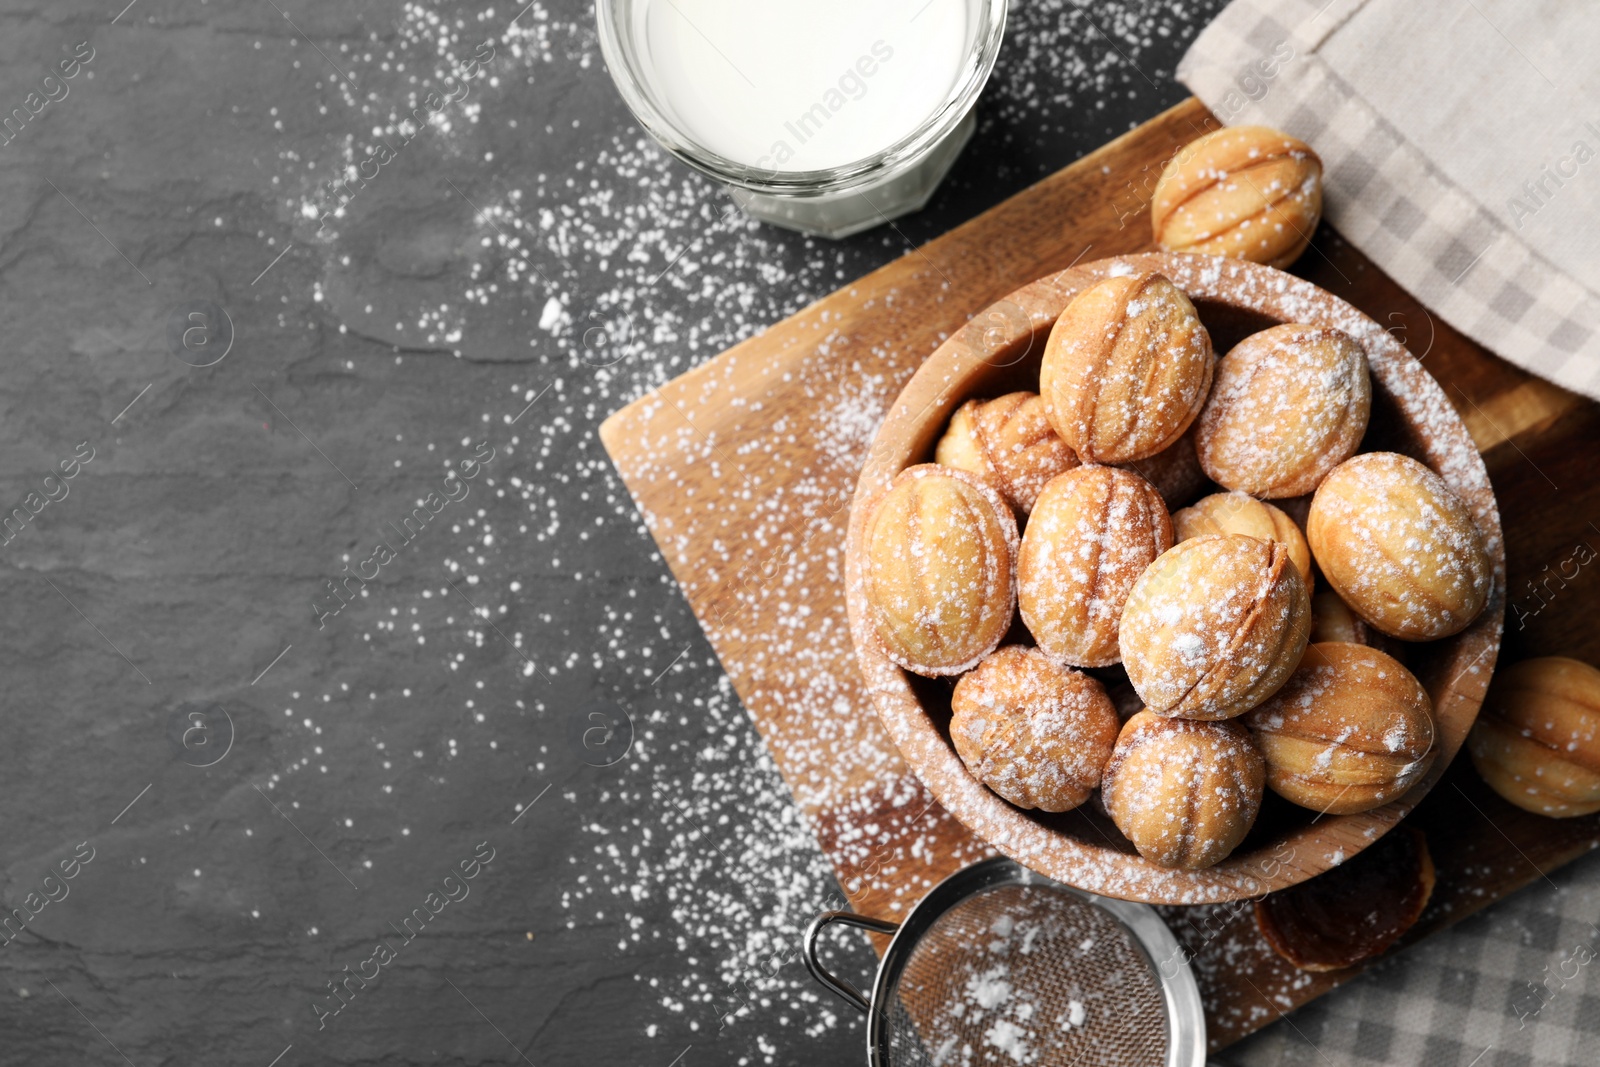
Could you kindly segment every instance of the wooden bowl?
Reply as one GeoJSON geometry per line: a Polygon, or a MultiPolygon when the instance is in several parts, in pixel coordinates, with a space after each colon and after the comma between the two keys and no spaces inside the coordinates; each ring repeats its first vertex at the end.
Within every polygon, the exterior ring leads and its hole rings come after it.
{"type": "Polygon", "coordinates": [[[1158,253],[1106,259],[1042,278],[980,313],[936,350],[905,387],[876,436],[855,494],[847,540],[846,595],[853,640],[875,708],[904,757],[942,805],[974,834],[1022,864],[1061,882],[1098,894],[1158,904],[1199,904],[1244,899],[1300,882],[1350,858],[1396,825],[1441,777],[1475,720],[1499,649],[1505,602],[1504,548],[1496,503],[1484,464],[1460,419],[1435,381],[1388,331],[1349,304],[1293,275],[1253,263],[1208,256],[1158,253]],[[865,516],[899,470],[929,461],[951,413],[967,399],[1038,387],[1038,367],[1050,326],[1075,294],[1098,279],[1132,270],[1159,270],[1192,298],[1220,356],[1246,335],[1279,323],[1298,322],[1338,327],[1363,345],[1373,380],[1372,418],[1361,451],[1390,450],[1412,455],[1436,471],[1462,497],[1484,535],[1494,567],[1494,586],[1484,613],[1463,632],[1442,641],[1405,646],[1407,662],[1434,700],[1440,754],[1429,774],[1402,798],[1370,812],[1324,817],[1267,793],[1255,828],[1229,859],[1194,873],[1160,867],[1140,857],[1105,814],[1097,796],[1075,811],[1057,814],[1018,809],[970,776],[948,738],[952,680],[923,679],[903,671],[878,650],[865,604],[861,548],[865,516]]]}

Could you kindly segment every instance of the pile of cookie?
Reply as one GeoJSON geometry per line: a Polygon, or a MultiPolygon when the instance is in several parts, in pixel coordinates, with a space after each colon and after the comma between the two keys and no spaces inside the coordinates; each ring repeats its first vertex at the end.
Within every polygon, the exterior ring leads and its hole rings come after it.
{"type": "Polygon", "coordinates": [[[1242,841],[1257,817],[1265,788],[1318,813],[1374,809],[1404,794],[1432,765],[1436,730],[1429,694],[1391,650],[1459,633],[1483,611],[1492,583],[1491,557],[1466,505],[1433,469],[1398,452],[1358,452],[1370,417],[1372,388],[1364,350],[1352,337],[1327,326],[1290,322],[1250,335],[1219,359],[1191,298],[1161,274],[1128,270],[1081,290],[1053,325],[1042,358],[1037,391],[968,401],[955,411],[930,463],[908,467],[871,506],[862,538],[864,592],[881,652],[911,673],[954,678],[949,740],[971,774],[1011,804],[1055,813],[1080,806],[1099,790],[1107,814],[1143,857],[1163,866],[1195,870],[1220,862],[1242,841]],[[1124,722],[1105,689],[1119,665],[1143,707],[1124,722]],[[1209,479],[1223,490],[1189,504],[1209,479]]]}

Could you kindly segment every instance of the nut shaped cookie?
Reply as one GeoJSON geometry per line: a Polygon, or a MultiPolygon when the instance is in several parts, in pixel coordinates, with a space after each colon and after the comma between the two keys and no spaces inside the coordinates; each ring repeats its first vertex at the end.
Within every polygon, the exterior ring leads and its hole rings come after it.
{"type": "Polygon", "coordinates": [[[1369,421],[1372,390],[1364,349],[1344,332],[1331,328],[1286,323],[1249,336],[1218,361],[1213,388],[1195,427],[1198,460],[1209,477],[1226,488],[1265,498],[1294,497],[1313,492],[1329,471],[1355,454],[1369,421]]]}
{"type": "Polygon", "coordinates": [[[957,410],[936,449],[936,462],[991,477],[1017,513],[1028,515],[1044,486],[1055,476],[1079,465],[1076,455],[1050,426],[1041,397],[1029,392],[1015,392],[988,401],[970,400],[957,410]]]}
{"type": "Polygon", "coordinates": [[[1177,441],[1199,413],[1211,386],[1214,360],[1210,339],[1188,297],[1161,274],[1148,272],[1111,276],[1080,292],[1060,315],[1050,333],[1042,359],[1039,387],[1050,423],[1083,463],[1123,464],[1155,455],[1177,441]]]}
{"type": "Polygon", "coordinates": [[[1099,681],[1055,662],[1037,649],[1014,645],[1000,648],[957,682],[952,697],[951,739],[960,758],[973,776],[1017,807],[1054,812],[1066,811],[1081,805],[1099,785],[1121,725],[1113,705],[1099,681]]]}
{"type": "Polygon", "coordinates": [[[935,458],[936,464],[955,468],[986,477],[993,477],[982,448],[977,440],[973,418],[975,411],[988,401],[973,399],[962,404],[952,415],[945,432],[936,445],[935,458]]]}
{"type": "Polygon", "coordinates": [[[1267,762],[1268,787],[1295,804],[1321,812],[1339,814],[1372,810],[1402,795],[1424,775],[1433,763],[1436,732],[1430,697],[1415,677],[1402,664],[1377,649],[1354,643],[1310,644],[1301,662],[1284,687],[1243,719],[1267,762]]]}
{"type": "Polygon", "coordinates": [[[1240,716],[1278,691],[1299,663],[1310,631],[1310,608],[1304,585],[1285,545],[1243,536],[1201,536],[1182,542],[1156,560],[1134,584],[1121,619],[1120,636],[1123,663],[1130,682],[1150,711],[1164,716],[1214,720],[1240,716]]]}
{"type": "Polygon", "coordinates": [[[1314,589],[1310,550],[1303,534],[1292,518],[1281,509],[1242,493],[1227,492],[1209,495],[1173,515],[1176,539],[1180,542],[1199,536],[1238,534],[1281,543],[1288,549],[1291,560],[1305,582],[1308,594],[1314,589]]]}
{"type": "Polygon", "coordinates": [[[1600,811],[1600,669],[1567,657],[1543,657],[1520,662],[1496,673],[1467,743],[1476,770],[1500,796],[1524,810],[1551,817],[1572,817],[1600,811]]]}
{"type": "Polygon", "coordinates": [[[1041,493],[1027,526],[1018,558],[1018,601],[1022,617],[1040,648],[1058,661],[1075,666],[1096,667],[1111,665],[1119,660],[1119,629],[1125,601],[1139,575],[1174,543],[1171,520],[1156,489],[1128,470],[1100,465],[1084,465],[1058,476],[1041,493]]]}
{"type": "Polygon", "coordinates": [[[1322,205],[1322,163],[1314,151],[1302,141],[1264,126],[1227,127],[1197,139],[1178,152],[1163,170],[1152,199],[1151,214],[1154,239],[1167,250],[1228,256],[1286,269],[1304,251],[1319,222],[1322,205]]]}
{"type": "Polygon", "coordinates": [[[862,543],[864,551],[863,581],[870,617],[884,654],[907,670],[932,677],[965,672],[998,646],[1010,625],[1015,607],[1015,564],[1019,540],[1014,517],[997,490],[986,480],[962,470],[924,463],[901,471],[868,515],[862,543]]]}
{"type": "Polygon", "coordinates": [[[1112,820],[1145,859],[1165,867],[1200,870],[1224,860],[1245,837],[1259,813],[1266,773],[1265,763],[1246,730],[1237,723],[1169,719],[1142,710],[1124,724],[1102,778],[1103,800],[1112,820]]]}
{"type": "Polygon", "coordinates": [[[1333,469],[1316,492],[1307,521],[1307,538],[1318,566],[1342,599],[1371,626],[1391,636],[1414,641],[1440,639],[1464,630],[1484,609],[1494,576],[1484,539],[1463,502],[1436,473],[1416,460],[1395,453],[1375,452],[1358,455],[1333,469]]]}

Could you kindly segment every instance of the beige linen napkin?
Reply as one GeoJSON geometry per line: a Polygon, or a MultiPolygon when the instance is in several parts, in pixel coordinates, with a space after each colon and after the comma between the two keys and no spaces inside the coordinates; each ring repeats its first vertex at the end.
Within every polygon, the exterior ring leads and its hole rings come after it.
{"type": "Polygon", "coordinates": [[[1198,38],[1178,68],[1177,77],[1228,125],[1266,123],[1311,143],[1325,163],[1325,214],[1334,227],[1395,280],[1453,326],[1508,360],[1566,387],[1600,398],[1600,1],[1574,0],[1234,0],[1198,38]]]}

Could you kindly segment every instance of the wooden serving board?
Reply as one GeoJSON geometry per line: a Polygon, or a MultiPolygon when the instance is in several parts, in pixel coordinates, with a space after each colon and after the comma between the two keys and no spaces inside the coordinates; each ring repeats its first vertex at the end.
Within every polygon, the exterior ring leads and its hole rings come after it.
{"type": "MultiPolygon", "coordinates": [[[[841,575],[848,504],[872,436],[894,398],[921,362],[969,317],[1023,284],[1078,261],[1151,249],[1147,203],[1157,175],[1178,147],[1219,125],[1202,104],[1190,99],[982,215],[833,294],[612,415],[600,435],[856,910],[891,919],[903,914],[932,884],[990,851],[936,805],[903,763],[871,708],[848,635],[841,575]]],[[[1578,544],[1600,545],[1600,441],[1600,406],[1515,369],[1439,321],[1324,224],[1294,270],[1390,327],[1445,387],[1486,460],[1498,496],[1507,543],[1509,605],[1501,663],[1557,652],[1600,662],[1600,620],[1590,608],[1600,577],[1571,563],[1578,544]]],[[[1428,836],[1438,870],[1438,890],[1408,942],[1459,920],[1600,844],[1600,816],[1558,822],[1524,813],[1489,792],[1462,757],[1410,817],[1428,836]]],[[[1249,907],[1163,908],[1163,915],[1193,953],[1214,1049],[1223,1047],[1360,973],[1302,974],[1276,958],[1257,935],[1249,907]]]]}

